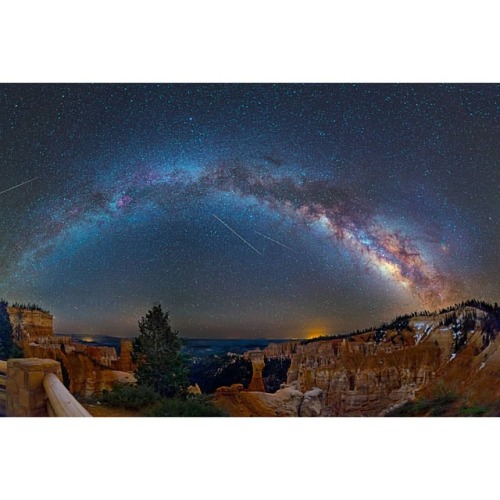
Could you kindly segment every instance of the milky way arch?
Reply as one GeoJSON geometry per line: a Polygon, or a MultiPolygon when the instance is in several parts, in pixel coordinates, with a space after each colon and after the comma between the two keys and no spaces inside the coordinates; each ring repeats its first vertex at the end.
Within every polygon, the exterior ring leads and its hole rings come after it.
{"type": "Polygon", "coordinates": [[[440,304],[450,300],[451,284],[423,253],[417,241],[397,230],[386,227],[378,219],[374,209],[364,202],[362,194],[347,190],[330,181],[309,180],[288,174],[284,175],[265,169],[258,169],[238,164],[225,164],[201,168],[182,169],[158,166],[126,173],[108,180],[104,186],[97,181],[80,189],[73,187],[72,195],[56,201],[50,211],[51,216],[45,227],[29,244],[20,261],[25,264],[57,250],[58,245],[126,217],[132,218],[137,210],[146,206],[159,210],[169,202],[160,201],[162,192],[168,194],[168,198],[182,197],[199,201],[209,194],[220,192],[229,193],[238,198],[251,199],[268,209],[300,224],[320,226],[334,245],[340,245],[373,272],[391,281],[418,298],[423,306],[440,304]]]}

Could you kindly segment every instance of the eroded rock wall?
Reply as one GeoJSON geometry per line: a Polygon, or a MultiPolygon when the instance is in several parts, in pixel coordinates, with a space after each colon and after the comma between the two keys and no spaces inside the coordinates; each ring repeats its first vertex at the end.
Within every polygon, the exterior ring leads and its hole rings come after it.
{"type": "MultiPolygon", "coordinates": [[[[500,398],[500,337],[494,338],[487,347],[478,321],[467,333],[467,340],[464,347],[457,350],[456,339],[461,324],[445,326],[441,324],[445,316],[435,316],[415,317],[403,328],[373,331],[343,339],[317,341],[304,344],[296,342],[271,345],[264,351],[266,358],[286,355],[292,360],[287,377],[287,384],[296,383],[298,390],[304,393],[316,387],[323,391],[322,416],[373,416],[382,415],[390,409],[414,398],[417,393],[434,392],[437,384],[444,384],[474,397],[476,401],[490,401],[500,398]]],[[[465,308],[460,314],[471,313],[470,308],[465,308]]],[[[483,312],[477,311],[478,318],[483,312]]]]}
{"type": "Polygon", "coordinates": [[[112,369],[119,359],[114,348],[107,347],[85,346],[78,344],[59,342],[59,337],[52,337],[56,341],[50,344],[49,339],[40,339],[40,343],[24,341],[23,346],[25,357],[33,357],[58,360],[61,364],[63,371],[63,379],[69,378],[69,391],[76,395],[87,396],[111,389],[114,383],[118,382],[125,383],[132,383],[136,381],[132,373],[119,370],[112,369]]]}
{"type": "Polygon", "coordinates": [[[35,339],[41,337],[48,337],[54,335],[53,316],[49,313],[37,310],[22,309],[15,307],[8,307],[7,310],[15,334],[17,331],[21,338],[18,340],[27,339],[35,339]]]}

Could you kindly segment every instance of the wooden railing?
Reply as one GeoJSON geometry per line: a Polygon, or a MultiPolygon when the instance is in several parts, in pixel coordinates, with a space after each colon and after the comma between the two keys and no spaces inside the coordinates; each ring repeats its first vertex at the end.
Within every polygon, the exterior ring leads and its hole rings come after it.
{"type": "Polygon", "coordinates": [[[59,362],[50,359],[28,358],[12,359],[7,363],[0,360],[0,384],[7,385],[6,398],[3,399],[0,393],[0,415],[32,417],[42,416],[59,417],[91,417],[90,413],[77,401],[60,380],[61,374],[61,366],[59,362]]]}
{"type": "Polygon", "coordinates": [[[49,373],[44,377],[43,384],[48,398],[47,405],[47,412],[50,417],[92,417],[89,413],[70,393],[59,379],[54,373],[49,373]]]}

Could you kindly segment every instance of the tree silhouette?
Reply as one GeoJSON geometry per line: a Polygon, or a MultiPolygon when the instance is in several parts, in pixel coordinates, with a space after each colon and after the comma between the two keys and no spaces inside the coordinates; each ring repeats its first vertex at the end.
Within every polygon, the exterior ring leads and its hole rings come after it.
{"type": "Polygon", "coordinates": [[[8,303],[4,300],[0,298],[0,358],[5,360],[10,357],[13,346],[12,335],[12,324],[11,326],[9,315],[7,311],[8,303]]]}
{"type": "Polygon", "coordinates": [[[135,373],[138,385],[144,385],[152,387],[163,396],[169,397],[184,394],[189,384],[187,367],[181,351],[184,341],[178,336],[178,332],[171,329],[168,312],[163,312],[161,305],[157,303],[139,322],[139,335],[133,342],[132,357],[137,366],[135,373]]]}

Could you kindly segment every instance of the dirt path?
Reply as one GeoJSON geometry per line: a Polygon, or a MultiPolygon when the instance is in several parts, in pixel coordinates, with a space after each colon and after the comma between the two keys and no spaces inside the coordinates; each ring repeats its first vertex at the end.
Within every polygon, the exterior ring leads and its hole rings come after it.
{"type": "Polygon", "coordinates": [[[102,405],[83,404],[86,410],[94,417],[140,417],[139,411],[129,410],[117,408],[114,408],[102,405]]]}

